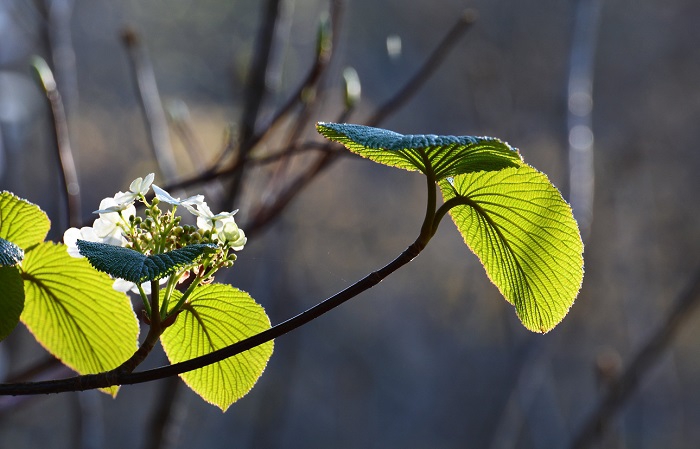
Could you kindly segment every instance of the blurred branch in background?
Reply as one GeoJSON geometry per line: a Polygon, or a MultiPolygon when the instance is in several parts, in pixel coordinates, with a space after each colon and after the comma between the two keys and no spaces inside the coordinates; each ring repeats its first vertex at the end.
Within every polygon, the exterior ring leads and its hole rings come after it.
{"type": "Polygon", "coordinates": [[[689,284],[674,302],[673,308],[659,328],[647,341],[637,353],[619,378],[612,381],[605,395],[595,410],[576,435],[570,447],[574,449],[581,449],[592,447],[604,433],[609,423],[620,409],[640,386],[641,382],[658,361],[671,344],[682,327],[686,324],[700,302],[700,269],[693,276],[689,284]]]}
{"type": "Polygon", "coordinates": [[[410,80],[388,101],[374,112],[366,124],[370,126],[377,126],[406,103],[422,86],[425,82],[442,63],[450,50],[459,39],[474,23],[478,17],[476,10],[468,9],[463,12],[461,16],[450,29],[438,46],[410,80]]]}
{"type": "Polygon", "coordinates": [[[127,50],[135,83],[136,92],[138,96],[146,124],[146,129],[149,135],[154,156],[160,171],[166,182],[171,182],[178,178],[178,171],[169,135],[168,124],[158,90],[153,67],[145,49],[137,33],[133,30],[126,28],[122,34],[122,40],[127,50]]]}
{"type": "Polygon", "coordinates": [[[239,195],[244,176],[244,165],[249,153],[255,145],[254,138],[260,109],[266,93],[267,71],[273,49],[276,25],[280,14],[282,0],[268,0],[264,5],[262,22],[258,29],[259,33],[256,42],[255,50],[247,79],[246,95],[240,125],[238,139],[232,139],[236,146],[225,149],[215,167],[222,161],[226,154],[233,150],[237,150],[234,165],[241,168],[233,172],[231,182],[225,204],[231,204],[235,203],[239,195]]]}
{"type": "MultiPolygon", "coordinates": [[[[375,110],[367,121],[367,125],[377,125],[393,114],[410,100],[429,79],[441,65],[449,52],[478,17],[473,10],[466,10],[411,78],[387,101],[375,110]]],[[[324,170],[330,167],[340,153],[332,150],[334,143],[326,143],[326,149],[307,168],[294,179],[288,181],[287,185],[273,201],[257,210],[250,222],[246,227],[250,236],[260,230],[268,224],[284,210],[294,197],[324,170]]],[[[341,122],[345,121],[351,113],[354,104],[349,103],[336,121],[341,122]]],[[[291,145],[290,150],[294,149],[295,145],[291,145]]]]}
{"type": "Polygon", "coordinates": [[[601,0],[579,0],[576,8],[569,64],[569,77],[567,95],[567,103],[569,177],[569,200],[585,241],[590,232],[590,228],[593,215],[594,181],[594,134],[592,128],[593,86],[596,46],[599,27],[601,4],[601,0]]]}
{"type": "Polygon", "coordinates": [[[71,22],[74,6],[74,0],[36,0],[35,2],[46,24],[41,28],[45,47],[48,52],[51,66],[56,78],[58,89],[61,93],[67,116],[71,116],[78,104],[79,94],[75,53],[71,35],[71,22]]]}
{"type": "MultiPolygon", "coordinates": [[[[592,217],[594,182],[592,115],[593,98],[592,94],[596,47],[601,4],[600,0],[579,0],[574,11],[572,40],[569,55],[569,74],[567,90],[567,111],[569,178],[569,199],[584,240],[589,236],[592,217]]],[[[528,343],[509,398],[501,415],[491,443],[491,449],[505,449],[517,447],[523,426],[529,422],[533,447],[563,447],[568,437],[553,387],[551,367],[548,362],[551,352],[551,340],[531,339],[528,343]],[[549,428],[546,432],[536,428],[543,423],[548,423],[549,428]],[[546,435],[548,442],[537,441],[537,435],[546,435]]]]}
{"type": "Polygon", "coordinates": [[[164,449],[175,447],[179,439],[180,428],[187,415],[187,406],[182,402],[186,400],[180,393],[182,389],[182,382],[179,377],[174,376],[165,379],[159,383],[160,390],[151,415],[150,420],[146,425],[144,449],[164,449]]]}
{"type": "Polygon", "coordinates": [[[494,429],[489,447],[491,449],[513,449],[520,447],[523,437],[523,428],[527,428],[534,448],[564,447],[569,436],[559,405],[555,382],[550,363],[552,340],[544,340],[531,336],[522,351],[520,365],[512,383],[512,388],[494,429]],[[541,428],[547,426],[546,430],[541,428]]]}
{"type": "Polygon", "coordinates": [[[81,226],[81,208],[80,189],[70,141],[67,119],[61,96],[51,70],[44,60],[36,56],[33,60],[33,66],[38,75],[48,99],[54,131],[54,136],[60,176],[63,186],[68,226],[81,226]]]}
{"type": "MultiPolygon", "coordinates": [[[[324,76],[334,54],[339,34],[342,11],[342,0],[332,0],[330,4],[330,17],[322,17],[318,27],[317,34],[316,53],[312,67],[303,83],[273,120],[273,126],[282,117],[293,109],[295,105],[299,105],[299,109],[294,118],[283,141],[283,146],[292,149],[298,144],[301,137],[313,126],[312,114],[319,105],[322,95],[321,89],[324,76]]],[[[259,202],[264,204],[268,199],[284,188],[282,186],[296,158],[283,158],[277,165],[268,180],[260,195],[259,202]]],[[[271,134],[272,126],[264,131],[263,137],[271,134]]]]}

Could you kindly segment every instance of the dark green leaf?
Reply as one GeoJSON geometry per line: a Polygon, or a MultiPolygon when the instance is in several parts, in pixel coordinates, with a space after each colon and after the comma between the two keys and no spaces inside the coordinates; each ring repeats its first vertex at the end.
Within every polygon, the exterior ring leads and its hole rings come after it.
{"type": "Polygon", "coordinates": [[[495,138],[487,137],[420,135],[404,135],[383,129],[353,124],[317,123],[317,131],[329,139],[341,143],[353,152],[379,163],[411,171],[419,171],[425,174],[433,173],[435,180],[470,172],[499,170],[508,167],[516,167],[522,164],[522,160],[518,152],[506,143],[495,138]]]}
{"type": "Polygon", "coordinates": [[[19,247],[13,243],[6,240],[0,237],[0,266],[12,266],[22,261],[24,255],[24,251],[19,247]]]}
{"type": "Polygon", "coordinates": [[[24,307],[24,300],[25,300],[23,283],[20,273],[16,267],[5,266],[0,268],[0,341],[8,336],[18,323],[19,319],[24,307]]]}
{"type": "Polygon", "coordinates": [[[81,254],[86,257],[93,267],[114,277],[123,279],[139,284],[146,281],[159,279],[169,275],[179,268],[191,264],[200,256],[216,247],[214,244],[193,244],[166,253],[150,255],[148,256],[131,249],[107,244],[78,240],[77,245],[81,254]]]}

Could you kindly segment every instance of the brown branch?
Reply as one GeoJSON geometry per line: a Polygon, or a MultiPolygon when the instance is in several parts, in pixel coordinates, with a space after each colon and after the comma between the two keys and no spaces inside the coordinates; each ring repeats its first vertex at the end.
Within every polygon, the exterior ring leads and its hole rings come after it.
{"type": "MultiPolygon", "coordinates": [[[[476,20],[477,14],[471,10],[466,10],[411,79],[390,99],[383,105],[379,107],[366,123],[371,126],[375,126],[392,114],[409,100],[423,85],[443,62],[448,53],[456,43],[458,39],[476,20]]],[[[166,187],[167,190],[175,190],[209,182],[220,177],[228,176],[242,169],[243,165],[251,159],[244,161],[239,157],[233,165],[224,169],[217,169],[216,167],[198,175],[173,183],[166,187]]]]}
{"type": "Polygon", "coordinates": [[[411,99],[442,63],[449,52],[467,30],[470,29],[477,18],[477,13],[473,10],[469,9],[463,12],[461,16],[448,32],[443,39],[412,78],[388,101],[374,112],[370,119],[367,121],[367,125],[372,126],[378,125],[404,105],[410,99],[411,99]]]}
{"type": "Polygon", "coordinates": [[[65,194],[66,208],[69,226],[79,226],[81,222],[81,206],[80,189],[71,146],[66,115],[63,103],[51,70],[46,62],[41,57],[34,57],[32,64],[38,75],[48,99],[54,127],[54,135],[60,168],[60,176],[65,194]]]}
{"type": "Polygon", "coordinates": [[[679,296],[675,302],[673,308],[661,326],[646,342],[620,377],[611,384],[605,396],[574,438],[571,447],[573,449],[583,449],[591,446],[602,436],[608,424],[622,406],[638,388],[642,380],[670,345],[682,327],[692,315],[694,310],[700,302],[700,269],[694,275],[690,284],[679,296]]]}
{"type": "Polygon", "coordinates": [[[238,197],[244,176],[243,169],[249,153],[254,146],[255,129],[261,107],[266,91],[267,73],[273,46],[276,26],[279,17],[281,5],[281,0],[268,0],[264,6],[263,22],[259,29],[256,48],[247,81],[248,85],[240,126],[240,135],[237,141],[237,146],[229,145],[219,158],[213,169],[224,159],[227,153],[237,147],[238,151],[234,165],[236,169],[232,172],[232,178],[226,203],[233,203],[238,197]]]}
{"type": "Polygon", "coordinates": [[[260,333],[208,354],[183,362],[141,372],[126,373],[118,369],[99,374],[83,375],[65,379],[14,384],[0,384],[0,395],[29,395],[55,393],[103,388],[115,385],[126,385],[142,383],[177,375],[213,364],[270,341],[296,329],[316,319],[354,297],[376,285],[389,275],[415,258],[425,247],[424,238],[422,234],[419,238],[391,262],[379,270],[370,273],[352,285],[302,313],[260,333]]]}
{"type": "Polygon", "coordinates": [[[149,135],[152,149],[159,168],[166,181],[171,182],[177,178],[178,172],[169,136],[168,124],[159,93],[153,67],[144,47],[138,35],[134,30],[127,28],[122,33],[122,39],[128,54],[135,83],[136,92],[146,123],[146,129],[149,135]]]}
{"type": "MultiPolygon", "coordinates": [[[[283,106],[278,110],[270,121],[263,127],[263,131],[258,137],[258,141],[262,139],[267,135],[276,127],[283,118],[297,106],[301,104],[306,104],[305,100],[306,94],[311,90],[315,91],[334,55],[339,35],[339,28],[342,11],[342,2],[338,0],[331,1],[330,22],[330,30],[331,36],[329,45],[319,41],[315,60],[307,75],[300,85],[283,106]]],[[[319,40],[323,40],[324,36],[319,36],[319,40]]]]}

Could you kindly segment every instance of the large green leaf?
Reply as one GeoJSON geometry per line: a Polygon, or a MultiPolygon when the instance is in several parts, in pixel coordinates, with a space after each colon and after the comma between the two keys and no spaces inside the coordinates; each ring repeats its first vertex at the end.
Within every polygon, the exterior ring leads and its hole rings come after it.
{"type": "Polygon", "coordinates": [[[499,170],[508,167],[516,167],[522,164],[520,154],[506,143],[491,137],[417,135],[404,135],[383,129],[353,124],[317,123],[317,130],[328,139],[341,143],[355,153],[379,163],[412,171],[420,171],[426,174],[433,173],[436,180],[471,172],[499,170]]]}
{"type": "Polygon", "coordinates": [[[149,280],[157,280],[170,274],[179,268],[193,263],[198,257],[217,246],[213,244],[193,244],[165,253],[151,255],[147,256],[132,249],[106,244],[81,240],[77,240],[77,245],[81,255],[85,256],[94,268],[115,277],[139,284],[149,280]]]}
{"type": "Polygon", "coordinates": [[[0,341],[8,336],[18,323],[24,306],[24,293],[22,279],[17,268],[8,266],[0,266],[0,341]]]}
{"type": "Polygon", "coordinates": [[[462,198],[462,205],[451,208],[450,213],[466,243],[482,262],[489,277],[509,302],[515,305],[517,314],[526,328],[536,332],[547,332],[557,325],[567,313],[579,292],[583,276],[583,247],[578,227],[569,206],[544,174],[526,165],[516,168],[508,168],[501,171],[470,173],[441,181],[440,185],[445,201],[458,197],[462,198]]]}
{"type": "MultiPolygon", "coordinates": [[[[25,308],[21,316],[22,321],[49,352],[80,374],[88,374],[106,371],[117,367],[131,356],[137,348],[139,327],[129,299],[126,295],[112,289],[112,281],[108,276],[93,269],[86,260],[70,257],[65,245],[47,242],[39,245],[27,253],[22,265],[22,275],[25,281],[25,308]]],[[[118,387],[110,387],[107,391],[113,395],[117,393],[118,387]]]]}
{"type": "Polygon", "coordinates": [[[12,266],[22,261],[24,255],[24,251],[18,246],[13,243],[6,240],[0,237],[0,266],[12,266]]]}
{"type": "Polygon", "coordinates": [[[37,206],[6,191],[0,192],[0,237],[9,241],[26,250],[33,245],[44,241],[50,227],[50,222],[47,215],[37,206]]]}
{"type": "MultiPolygon", "coordinates": [[[[262,307],[253,300],[249,294],[228,285],[212,284],[197,288],[190,297],[174,324],[166,329],[160,339],[170,362],[176,363],[209,353],[261,332],[270,328],[270,322],[262,307]]],[[[248,392],[254,385],[264,370],[273,350],[273,342],[268,342],[240,354],[208,366],[180,375],[185,383],[206,401],[215,405],[225,411],[230,405],[248,392]]],[[[180,296],[175,292],[176,296],[170,303],[175,303],[180,296]]]]}

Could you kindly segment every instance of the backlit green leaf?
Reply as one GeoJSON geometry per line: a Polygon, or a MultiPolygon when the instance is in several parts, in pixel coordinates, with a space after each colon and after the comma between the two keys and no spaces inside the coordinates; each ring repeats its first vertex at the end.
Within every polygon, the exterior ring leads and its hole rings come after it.
{"type": "Polygon", "coordinates": [[[8,336],[18,323],[24,306],[24,293],[22,280],[17,267],[3,266],[0,269],[0,341],[8,336]]]}
{"type": "Polygon", "coordinates": [[[517,167],[523,163],[518,152],[506,143],[491,137],[417,135],[403,135],[384,129],[352,124],[318,123],[317,130],[328,139],[341,143],[353,152],[379,163],[412,171],[419,171],[425,174],[433,173],[436,180],[469,172],[498,170],[508,167],[517,167]]]}
{"type": "Polygon", "coordinates": [[[23,259],[24,255],[24,251],[19,247],[13,243],[6,240],[0,237],[0,266],[12,266],[17,264],[23,259]]]}
{"type": "Polygon", "coordinates": [[[44,241],[50,227],[50,222],[47,216],[38,206],[16,196],[9,192],[4,191],[0,193],[0,237],[15,244],[24,250],[26,250],[33,245],[44,241]]]}
{"type": "MultiPolygon", "coordinates": [[[[185,361],[217,350],[270,328],[270,322],[263,308],[246,293],[228,285],[212,284],[199,287],[192,294],[174,324],[166,329],[161,338],[161,342],[171,363],[185,361]]],[[[225,411],[232,403],[239,399],[251,389],[264,370],[273,350],[273,343],[269,342],[220,362],[180,375],[186,384],[206,401],[215,405],[225,411]]],[[[174,291],[176,297],[171,300],[171,304],[177,302],[179,295],[174,291]]]]}
{"type": "Polygon", "coordinates": [[[147,256],[132,249],[107,244],[78,240],[77,245],[81,254],[87,258],[94,268],[115,277],[139,284],[146,281],[160,279],[182,267],[192,263],[200,256],[206,252],[214,249],[217,245],[209,244],[193,244],[165,253],[147,256]]]}
{"type": "MultiPolygon", "coordinates": [[[[86,260],[70,257],[65,245],[47,242],[39,245],[27,253],[21,266],[25,292],[25,307],[20,319],[48,351],[68,366],[81,374],[99,373],[117,367],[131,356],[137,348],[139,327],[129,299],[126,295],[112,289],[112,280],[105,274],[95,271],[86,260]]],[[[106,391],[116,396],[118,387],[111,387],[106,391]]]]}
{"type": "Polygon", "coordinates": [[[579,291],[583,276],[583,247],[577,224],[568,205],[544,174],[526,165],[516,168],[509,168],[495,172],[482,172],[466,174],[441,181],[440,185],[445,201],[458,197],[463,198],[463,205],[452,208],[450,214],[467,244],[482,262],[491,281],[496,285],[507,300],[515,306],[517,314],[526,328],[536,332],[547,332],[557,325],[567,313],[579,291]]]}

